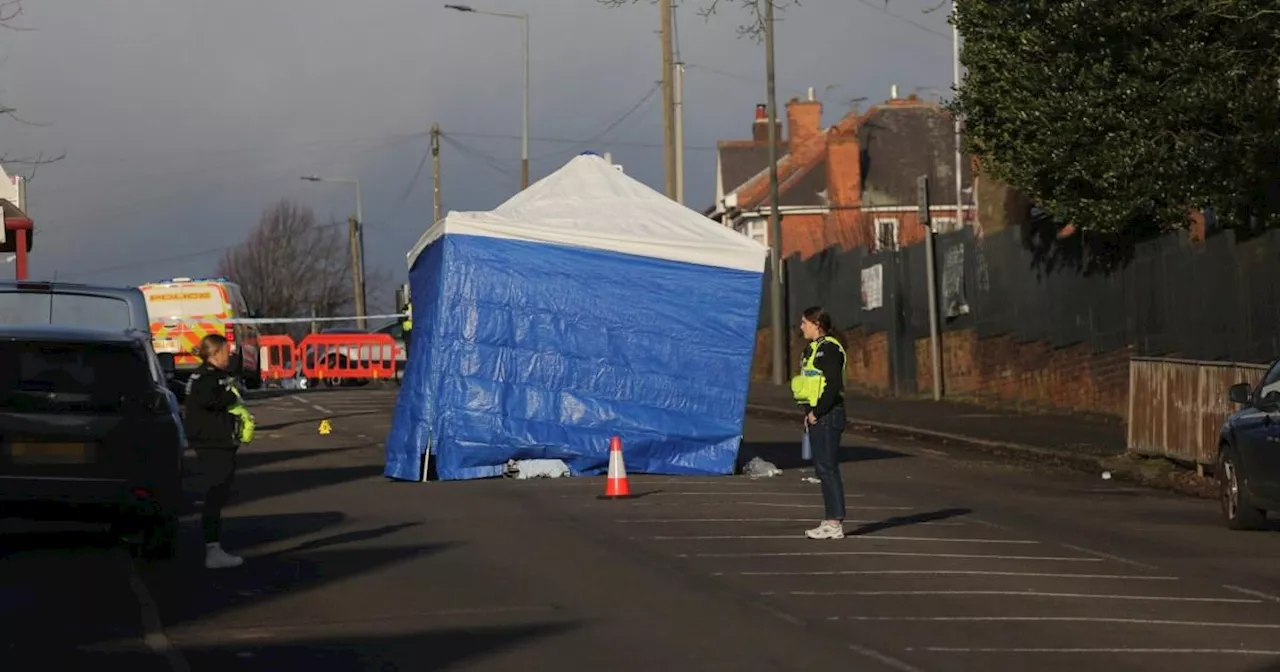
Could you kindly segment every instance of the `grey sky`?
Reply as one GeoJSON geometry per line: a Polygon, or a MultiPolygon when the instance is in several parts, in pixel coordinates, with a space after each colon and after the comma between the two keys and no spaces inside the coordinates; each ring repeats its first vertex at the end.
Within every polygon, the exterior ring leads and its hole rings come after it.
{"type": "MultiPolygon", "coordinates": [[[[349,186],[301,182],[303,173],[363,181],[368,264],[404,277],[404,253],[430,222],[430,165],[404,199],[427,145],[425,133],[434,121],[450,139],[442,150],[444,206],[451,210],[489,209],[511,195],[519,182],[521,59],[518,22],[446,11],[436,0],[218,0],[27,0],[20,24],[36,31],[0,31],[0,98],[40,128],[0,120],[4,154],[67,153],[66,160],[39,168],[29,190],[29,210],[38,228],[32,276],[131,284],[164,277],[209,273],[221,248],[240,240],[266,205],[284,196],[312,206],[322,219],[341,218],[352,210],[355,196],[349,186]]],[[[647,2],[612,10],[591,0],[473,0],[476,8],[529,12],[532,24],[532,178],[536,180],[583,150],[610,151],[631,175],[661,189],[661,129],[657,95],[593,145],[559,141],[594,138],[652,89],[659,75],[657,7],[647,2]]],[[[940,0],[892,0],[886,13],[883,0],[807,0],[780,15],[777,46],[779,103],[813,85],[829,123],[845,113],[856,96],[878,103],[896,83],[903,96],[920,86],[924,97],[945,96],[951,80],[951,48],[945,8],[924,14],[940,0]]],[[[715,141],[747,137],[755,104],[764,102],[763,47],[735,34],[745,17],[732,0],[709,22],[693,13],[698,0],[688,0],[678,12],[681,55],[686,62],[686,201],[699,210],[713,198],[715,141]]]]}

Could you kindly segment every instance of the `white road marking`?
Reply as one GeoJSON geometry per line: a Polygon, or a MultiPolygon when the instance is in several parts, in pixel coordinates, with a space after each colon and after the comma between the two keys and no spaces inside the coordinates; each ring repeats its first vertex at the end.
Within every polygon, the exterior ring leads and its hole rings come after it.
{"type": "MultiPolygon", "coordinates": [[[[823,506],[821,502],[807,504],[745,501],[709,501],[701,502],[689,500],[660,502],[635,500],[623,500],[631,507],[680,507],[687,508],[697,506],[731,507],[736,506],[752,506],[796,509],[821,510],[823,506]]],[[[848,511],[862,510],[869,511],[910,511],[913,507],[879,506],[847,506],[848,511]]],[[[603,505],[615,506],[614,501],[603,505]]],[[[572,495],[560,495],[561,498],[568,498],[572,495]]]]}
{"type": "MultiPolygon", "coordinates": [[[[667,519],[658,518],[654,519],[621,519],[614,521],[623,524],[647,524],[652,523],[656,524],[671,523],[744,523],[767,522],[790,522],[813,523],[813,519],[809,518],[674,518],[667,519]]],[[[966,524],[960,523],[935,521],[916,524],[920,525],[960,527],[966,524]]],[[[846,524],[872,525],[882,522],[878,520],[863,520],[845,519],[846,524]]]]}
{"type": "Polygon", "coordinates": [[[1180,602],[1239,604],[1260,604],[1260,600],[1225,598],[1209,598],[1189,597],[1067,593],[1031,591],[1019,591],[945,590],[943,591],[789,591],[783,594],[795,596],[996,596],[1037,597],[1134,601],[1180,602]]]}
{"type": "MultiPolygon", "coordinates": [[[[961,543],[1009,544],[1028,545],[1039,544],[1039,541],[1023,540],[973,539],[961,538],[896,536],[873,535],[858,535],[854,536],[846,536],[845,540],[934,542],[961,543]]],[[[654,540],[726,540],[797,539],[808,539],[801,534],[791,534],[787,535],[666,535],[641,537],[654,540]]]]}
{"type": "Polygon", "coordinates": [[[1089,555],[1131,566],[1154,571],[1160,569],[1157,566],[1129,559],[1114,555],[1093,550],[1070,544],[1059,544],[1065,548],[1089,555]]]}
{"type": "Polygon", "coordinates": [[[311,404],[311,407],[320,412],[326,414],[332,414],[332,411],[322,406],[315,404],[311,404]]]}
{"type": "Polygon", "coordinates": [[[1043,623],[1054,622],[1097,623],[1154,626],[1180,626],[1206,628],[1230,628],[1280,630],[1280,624],[1228,622],[1182,621],[1177,620],[1100,617],[1030,616],[846,616],[831,616],[827,620],[838,620],[868,622],[1035,622],[1043,623]]]}
{"type": "Polygon", "coordinates": [[[714,553],[682,554],[678,557],[723,558],[793,557],[812,556],[816,557],[839,556],[919,557],[941,559],[971,559],[1027,561],[1078,562],[1102,562],[1103,560],[1095,558],[1028,556],[977,554],[898,552],[881,551],[833,551],[829,552],[782,552],[714,553]]]}
{"type": "MultiPolygon", "coordinates": [[[[743,493],[723,491],[693,491],[671,492],[660,491],[651,493],[656,496],[698,496],[721,495],[730,495],[739,496],[743,493]]],[[[817,498],[821,497],[821,493],[815,492],[754,492],[749,495],[755,497],[763,496],[766,497],[804,497],[817,498]]],[[[847,497],[861,497],[864,495],[847,495],[847,497]]]]}
{"type": "Polygon", "coordinates": [[[182,653],[166,636],[154,601],[131,558],[124,551],[117,551],[116,556],[121,559],[126,568],[130,586],[139,604],[141,619],[144,631],[144,642],[152,651],[166,659],[172,672],[189,672],[190,667],[182,653]]]}
{"type": "Polygon", "coordinates": [[[1222,649],[1170,648],[981,648],[959,647],[920,647],[922,651],[942,653],[1011,653],[1024,654],[1033,653],[1056,654],[1131,654],[1135,655],[1158,654],[1207,654],[1211,655],[1224,654],[1255,656],[1280,656],[1280,650],[1222,649]]]}
{"type": "Polygon", "coordinates": [[[764,571],[747,571],[734,573],[741,576],[804,576],[909,575],[938,577],[947,576],[973,576],[1083,579],[1096,580],[1177,581],[1179,577],[1165,576],[1088,574],[1025,572],[1004,571],[1000,572],[976,570],[837,570],[833,571],[764,571]]]}
{"type": "Polygon", "coordinates": [[[1247,595],[1269,601],[1280,603],[1280,597],[1268,594],[1263,592],[1237,586],[1224,584],[1222,588],[1241,594],[1247,595]]]}

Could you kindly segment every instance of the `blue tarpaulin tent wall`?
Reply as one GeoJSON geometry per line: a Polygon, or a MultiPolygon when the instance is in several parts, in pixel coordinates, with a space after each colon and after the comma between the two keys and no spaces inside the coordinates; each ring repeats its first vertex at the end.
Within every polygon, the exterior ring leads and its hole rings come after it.
{"type": "Polygon", "coordinates": [[[621,436],[627,470],[638,473],[727,474],[733,471],[742,430],[756,330],[766,248],[662,196],[595,155],[582,155],[489,213],[452,213],[432,226],[408,255],[415,330],[386,448],[387,477],[423,481],[423,455],[428,450],[442,480],[500,476],[509,459],[563,459],[576,475],[602,473],[607,467],[609,437],[621,436]]]}

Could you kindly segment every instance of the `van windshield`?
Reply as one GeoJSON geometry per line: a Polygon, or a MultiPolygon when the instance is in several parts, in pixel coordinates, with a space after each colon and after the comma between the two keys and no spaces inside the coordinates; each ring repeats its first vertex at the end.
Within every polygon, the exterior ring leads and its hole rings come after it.
{"type": "Polygon", "coordinates": [[[14,291],[2,291],[0,295],[0,325],[56,325],[111,330],[124,330],[130,328],[132,315],[130,304],[121,298],[102,295],[66,292],[14,291]]]}

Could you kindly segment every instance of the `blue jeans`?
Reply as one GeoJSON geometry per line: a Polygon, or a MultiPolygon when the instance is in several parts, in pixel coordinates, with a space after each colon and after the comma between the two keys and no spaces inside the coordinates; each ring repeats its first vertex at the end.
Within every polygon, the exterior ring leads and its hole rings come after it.
{"type": "Polygon", "coordinates": [[[820,487],[824,502],[826,520],[843,520],[846,514],[845,496],[840,468],[840,444],[846,421],[846,413],[842,403],[827,414],[818,419],[817,423],[809,427],[809,436],[815,473],[820,482],[820,487]]]}

